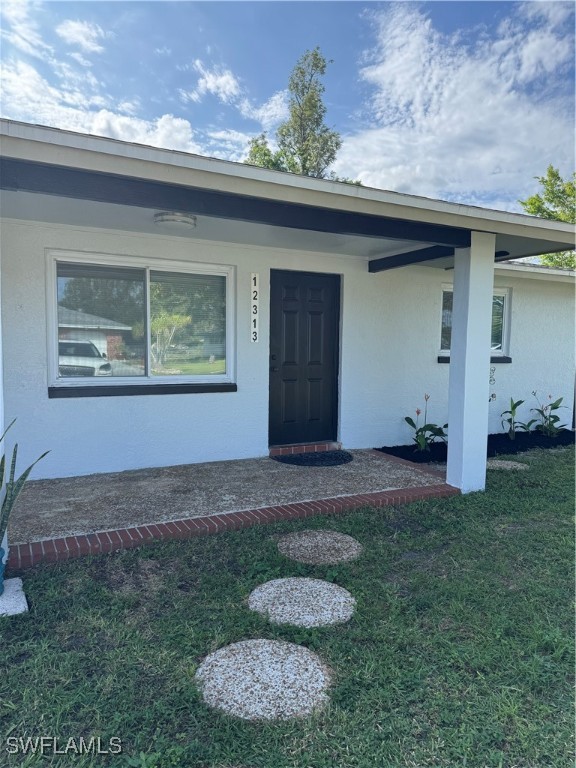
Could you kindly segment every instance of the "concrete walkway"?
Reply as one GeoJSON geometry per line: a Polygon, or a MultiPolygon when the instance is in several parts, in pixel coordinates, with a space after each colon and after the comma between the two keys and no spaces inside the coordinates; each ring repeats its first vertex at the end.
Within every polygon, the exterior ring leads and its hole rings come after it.
{"type": "Polygon", "coordinates": [[[314,467],[290,465],[266,458],[176,466],[61,479],[33,481],[27,484],[13,513],[9,529],[10,554],[9,565],[17,569],[36,563],[137,545],[156,538],[178,538],[236,528],[255,523],[336,511],[372,504],[377,506],[457,493],[444,483],[444,472],[414,465],[373,450],[356,450],[353,462],[335,467],[314,467]]]}

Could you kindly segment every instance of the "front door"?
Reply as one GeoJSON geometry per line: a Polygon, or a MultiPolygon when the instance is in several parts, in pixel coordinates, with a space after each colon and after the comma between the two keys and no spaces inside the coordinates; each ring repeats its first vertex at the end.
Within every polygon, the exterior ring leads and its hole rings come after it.
{"type": "Polygon", "coordinates": [[[269,432],[270,446],[335,440],[337,435],[340,281],[339,275],[271,270],[270,339],[269,432]]]}

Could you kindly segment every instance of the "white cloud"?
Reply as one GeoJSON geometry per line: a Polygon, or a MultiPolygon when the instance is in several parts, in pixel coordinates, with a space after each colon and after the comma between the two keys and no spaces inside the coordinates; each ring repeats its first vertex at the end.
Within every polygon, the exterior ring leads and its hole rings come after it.
{"type": "Polygon", "coordinates": [[[519,13],[531,22],[538,21],[542,19],[552,26],[556,27],[569,20],[573,13],[574,7],[573,3],[565,0],[555,0],[552,2],[549,0],[527,0],[519,7],[519,13]]]}
{"type": "Polygon", "coordinates": [[[221,103],[235,107],[243,118],[258,121],[264,131],[269,131],[288,117],[288,98],[285,90],[274,93],[269,99],[258,107],[246,96],[238,78],[228,69],[215,67],[209,70],[200,60],[196,60],[190,65],[176,65],[180,71],[189,71],[193,69],[201,74],[195,89],[191,90],[179,89],[180,98],[185,103],[200,103],[206,94],[211,94],[217,97],[221,103]]]}
{"type": "MultiPolygon", "coordinates": [[[[119,114],[107,106],[107,100],[98,92],[89,95],[84,88],[56,88],[40,75],[33,66],[20,62],[7,62],[0,85],[4,117],[12,119],[41,124],[128,141],[201,154],[203,149],[196,140],[191,125],[187,120],[166,114],[152,120],[139,119],[129,114],[119,114]]],[[[137,102],[124,102],[117,108],[126,111],[130,108],[137,109],[137,102]]]]}
{"type": "Polygon", "coordinates": [[[263,130],[267,131],[275,127],[287,118],[289,113],[287,91],[283,90],[274,94],[263,104],[259,107],[255,107],[248,99],[243,99],[238,106],[243,117],[255,120],[261,123],[263,130]]]}
{"type": "Polygon", "coordinates": [[[336,174],[360,179],[366,185],[423,195],[516,209],[516,200],[534,191],[534,176],[542,175],[550,162],[569,174],[573,168],[573,102],[552,87],[554,81],[561,82],[563,70],[573,54],[573,39],[556,29],[557,20],[542,12],[527,25],[521,14],[502,26],[496,38],[483,35],[476,47],[467,47],[457,39],[440,34],[426,15],[412,5],[394,4],[372,16],[378,45],[368,54],[360,73],[361,79],[373,89],[365,116],[365,128],[345,138],[334,168],[336,174]]]}
{"type": "Polygon", "coordinates": [[[229,104],[233,103],[241,94],[241,87],[239,82],[235,75],[228,69],[216,66],[211,69],[207,68],[200,59],[196,59],[193,64],[194,70],[200,74],[196,88],[190,91],[180,90],[180,95],[183,101],[199,102],[206,94],[211,94],[217,97],[222,103],[229,104]]]}
{"type": "Polygon", "coordinates": [[[64,21],[56,27],[56,32],[64,41],[70,45],[78,47],[86,53],[100,53],[104,51],[104,47],[100,42],[111,35],[109,32],[105,32],[99,25],[87,21],[73,20],[68,19],[64,21]]]}
{"type": "Polygon", "coordinates": [[[161,56],[167,56],[171,55],[172,51],[169,47],[165,46],[157,48],[155,48],[154,51],[155,54],[161,56]]]}
{"type": "Polygon", "coordinates": [[[73,52],[68,54],[70,58],[74,60],[82,66],[87,67],[92,67],[92,62],[85,58],[81,53],[77,52],[73,52]]]}
{"type": "Polygon", "coordinates": [[[42,77],[34,67],[21,61],[9,61],[5,64],[0,85],[4,116],[20,120],[61,126],[59,120],[65,120],[69,109],[81,111],[104,106],[105,100],[99,92],[88,93],[88,85],[94,86],[98,83],[90,72],[85,79],[70,77],[61,88],[55,87],[42,77]]]}
{"type": "Polygon", "coordinates": [[[125,100],[119,103],[117,106],[118,111],[125,114],[132,115],[136,114],[140,110],[141,106],[141,101],[137,98],[130,100],[125,100]]]}
{"type": "MultiPolygon", "coordinates": [[[[204,146],[189,121],[172,114],[165,114],[149,119],[142,119],[136,116],[142,108],[139,97],[123,98],[117,102],[107,93],[106,85],[95,76],[92,64],[85,55],[104,51],[102,43],[112,35],[96,24],[68,19],[58,26],[57,33],[65,42],[79,49],[67,53],[65,58],[58,58],[52,48],[44,43],[33,13],[42,9],[42,4],[25,0],[5,0],[2,4],[2,38],[18,50],[5,57],[0,85],[0,99],[3,117],[139,143],[200,154],[207,154],[209,149],[217,150],[221,140],[220,156],[239,156],[250,138],[232,134],[204,138],[204,146]],[[49,73],[41,73],[28,56],[42,59],[50,68],[49,73]]],[[[196,70],[202,74],[198,85],[202,91],[213,93],[222,101],[228,101],[241,91],[238,82],[228,70],[209,70],[197,62],[196,70]]],[[[168,55],[172,52],[166,47],[156,50],[157,55],[168,55]]]]}
{"type": "Polygon", "coordinates": [[[190,123],[186,120],[167,114],[153,120],[149,121],[121,115],[102,109],[91,117],[89,132],[95,134],[126,141],[194,153],[201,153],[201,148],[194,140],[193,133],[190,123]]]}
{"type": "Polygon", "coordinates": [[[39,32],[37,23],[31,14],[37,12],[41,4],[36,2],[28,2],[28,0],[4,0],[0,5],[0,14],[3,20],[1,35],[7,42],[24,53],[37,58],[50,58],[53,53],[52,48],[44,42],[39,32]]]}
{"type": "Polygon", "coordinates": [[[240,131],[224,129],[225,130],[212,130],[207,133],[207,150],[211,156],[237,162],[244,161],[248,151],[248,145],[252,137],[251,135],[240,131]]]}
{"type": "Polygon", "coordinates": [[[187,91],[182,88],[178,89],[178,93],[182,102],[186,104],[191,102],[195,103],[199,103],[201,100],[201,96],[198,92],[194,91],[187,91]]]}

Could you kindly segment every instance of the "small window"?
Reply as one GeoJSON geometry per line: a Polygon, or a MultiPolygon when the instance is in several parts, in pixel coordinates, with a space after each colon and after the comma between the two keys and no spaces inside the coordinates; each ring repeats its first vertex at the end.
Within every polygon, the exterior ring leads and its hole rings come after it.
{"type": "Polygon", "coordinates": [[[56,316],[52,332],[58,357],[53,363],[53,382],[62,385],[80,385],[174,382],[228,382],[232,380],[230,327],[232,315],[230,288],[232,268],[183,265],[165,268],[65,261],[53,258],[56,287],[56,316]]]}
{"type": "MultiPolygon", "coordinates": [[[[498,356],[507,354],[506,323],[509,299],[509,293],[506,289],[493,294],[492,311],[491,350],[491,356],[498,356]]],[[[453,296],[452,289],[444,289],[442,295],[441,345],[441,352],[446,353],[450,351],[451,343],[453,296]]]]}

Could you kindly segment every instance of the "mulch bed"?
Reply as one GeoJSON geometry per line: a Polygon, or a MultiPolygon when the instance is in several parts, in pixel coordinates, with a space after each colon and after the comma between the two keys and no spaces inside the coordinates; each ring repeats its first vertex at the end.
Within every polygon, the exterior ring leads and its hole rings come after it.
{"type": "MultiPolygon", "coordinates": [[[[501,455],[508,455],[522,453],[535,448],[554,448],[574,444],[575,440],[575,432],[571,430],[563,430],[555,437],[549,437],[538,432],[522,433],[517,433],[515,439],[511,440],[506,433],[492,434],[488,436],[487,457],[491,458],[501,455]]],[[[377,450],[410,461],[418,463],[443,462],[447,461],[447,444],[440,442],[432,443],[429,452],[415,450],[414,444],[399,446],[388,446],[375,449],[377,450]]]]}

